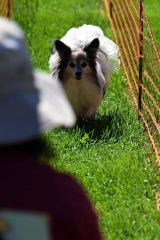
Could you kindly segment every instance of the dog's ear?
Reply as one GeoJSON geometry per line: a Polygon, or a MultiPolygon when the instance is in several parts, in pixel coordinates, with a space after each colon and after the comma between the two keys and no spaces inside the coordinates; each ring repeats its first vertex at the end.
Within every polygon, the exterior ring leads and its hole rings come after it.
{"type": "Polygon", "coordinates": [[[62,59],[66,57],[71,54],[71,48],[66,45],[61,41],[59,40],[55,40],[55,47],[58,52],[61,59],[62,59]]]}
{"type": "Polygon", "coordinates": [[[85,45],[84,51],[89,55],[92,57],[95,57],[97,52],[99,48],[99,40],[100,39],[97,38],[93,39],[86,47],[85,45]]]}

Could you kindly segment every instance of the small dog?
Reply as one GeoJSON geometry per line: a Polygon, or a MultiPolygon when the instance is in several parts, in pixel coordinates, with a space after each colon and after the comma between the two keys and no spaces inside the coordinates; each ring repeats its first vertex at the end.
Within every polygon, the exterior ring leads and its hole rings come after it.
{"type": "Polygon", "coordinates": [[[118,70],[120,62],[119,59],[118,47],[114,42],[104,36],[102,30],[98,27],[90,25],[83,25],[82,27],[70,29],[64,37],[60,40],[55,40],[55,46],[52,50],[52,54],[49,61],[50,69],[52,73],[58,80],[62,82],[63,86],[77,116],[78,117],[86,117],[90,118],[94,117],[97,111],[105,93],[109,81],[109,77],[110,73],[118,70]]]}

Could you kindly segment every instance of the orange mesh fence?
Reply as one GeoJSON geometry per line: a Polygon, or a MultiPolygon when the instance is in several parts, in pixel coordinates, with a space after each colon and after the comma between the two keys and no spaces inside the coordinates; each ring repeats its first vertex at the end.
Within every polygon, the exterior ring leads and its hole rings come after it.
{"type": "MultiPolygon", "coordinates": [[[[134,102],[138,112],[139,119],[141,118],[143,121],[149,137],[150,143],[147,147],[150,154],[150,159],[156,160],[156,161],[160,167],[160,54],[155,42],[152,31],[150,27],[144,7],[143,0],[104,0],[116,42],[119,47],[120,51],[122,65],[126,75],[128,84],[127,95],[130,101],[134,102]]],[[[160,211],[160,189],[157,189],[156,194],[158,208],[160,211]]]]}
{"type": "Polygon", "coordinates": [[[11,16],[11,10],[12,4],[12,0],[0,0],[0,16],[2,16],[10,18],[11,16]]]}

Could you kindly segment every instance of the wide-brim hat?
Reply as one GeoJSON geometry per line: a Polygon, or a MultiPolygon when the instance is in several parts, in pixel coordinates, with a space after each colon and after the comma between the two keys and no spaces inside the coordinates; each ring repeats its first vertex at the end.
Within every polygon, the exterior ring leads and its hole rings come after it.
{"type": "Polygon", "coordinates": [[[75,115],[63,89],[63,88],[58,80],[45,73],[37,71],[33,71],[30,62],[25,45],[24,36],[22,31],[16,23],[7,19],[0,17],[0,145],[15,144],[32,139],[50,129],[56,126],[61,125],[68,127],[74,126],[76,120],[75,115]]]}

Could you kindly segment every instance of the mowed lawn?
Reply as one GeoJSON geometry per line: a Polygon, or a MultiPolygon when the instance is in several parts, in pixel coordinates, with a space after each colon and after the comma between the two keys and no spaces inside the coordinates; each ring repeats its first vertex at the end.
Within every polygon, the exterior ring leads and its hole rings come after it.
{"type": "Polygon", "coordinates": [[[158,47],[158,48],[160,52],[160,1],[158,0],[154,0],[154,3],[152,0],[148,0],[144,2],[144,4],[147,15],[149,22],[150,25],[155,39],[155,41],[158,47]]]}
{"type": "MultiPolygon", "coordinates": [[[[98,113],[94,120],[82,120],[77,122],[76,126],[70,129],[59,127],[49,132],[44,135],[50,148],[51,153],[56,151],[56,158],[51,158],[49,164],[58,170],[71,174],[84,188],[86,193],[99,214],[100,229],[105,239],[116,240],[114,239],[156,240],[160,239],[160,221],[159,214],[156,207],[155,190],[157,183],[153,173],[157,169],[150,168],[147,153],[148,144],[146,135],[142,124],[137,119],[137,114],[132,103],[129,104],[126,98],[126,80],[123,71],[121,70],[111,76],[108,90],[101,105],[98,113]]],[[[113,40],[113,36],[107,15],[100,10],[99,1],[93,0],[76,0],[71,1],[67,0],[14,0],[14,7],[13,18],[18,21],[25,32],[28,46],[33,66],[42,70],[49,72],[48,62],[52,45],[52,39],[60,39],[72,27],[77,27],[83,24],[90,24],[100,26],[107,36],[113,40]]],[[[101,0],[101,9],[105,8],[104,7],[101,0]]]]}

